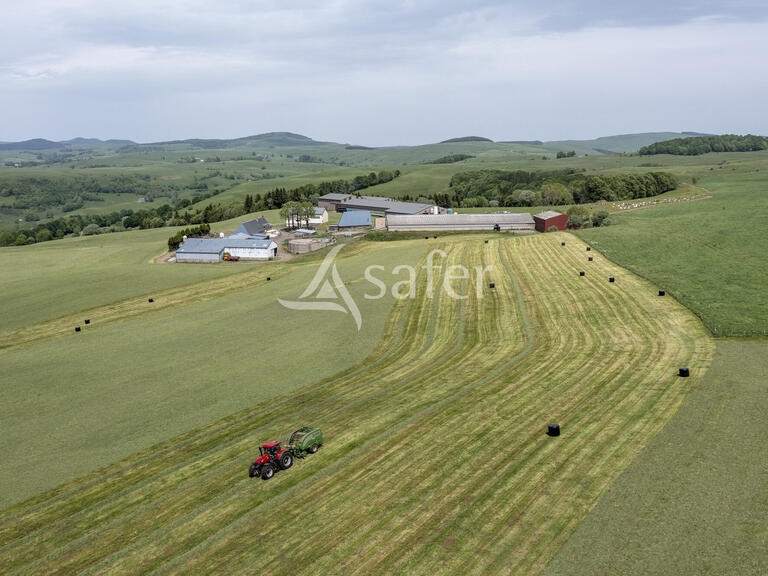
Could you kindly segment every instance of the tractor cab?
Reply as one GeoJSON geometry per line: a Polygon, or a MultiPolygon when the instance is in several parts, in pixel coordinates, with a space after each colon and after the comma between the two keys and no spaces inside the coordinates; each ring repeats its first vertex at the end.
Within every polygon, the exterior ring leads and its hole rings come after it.
{"type": "Polygon", "coordinates": [[[272,458],[277,458],[277,456],[280,451],[280,441],[271,441],[263,444],[259,449],[260,455],[263,456],[267,454],[272,458]]]}

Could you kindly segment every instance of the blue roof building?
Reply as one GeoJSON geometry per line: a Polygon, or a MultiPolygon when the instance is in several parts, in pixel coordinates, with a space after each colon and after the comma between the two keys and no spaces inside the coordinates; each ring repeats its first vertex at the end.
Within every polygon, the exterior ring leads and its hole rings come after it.
{"type": "Polygon", "coordinates": [[[348,210],[343,212],[338,225],[340,229],[342,228],[365,227],[370,227],[372,224],[370,211],[356,210],[348,210]]]}

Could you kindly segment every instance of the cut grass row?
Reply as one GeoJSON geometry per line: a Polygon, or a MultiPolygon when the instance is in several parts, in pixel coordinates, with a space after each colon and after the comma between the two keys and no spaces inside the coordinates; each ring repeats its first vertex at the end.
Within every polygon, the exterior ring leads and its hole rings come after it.
{"type": "Polygon", "coordinates": [[[496,288],[477,299],[467,282],[468,300],[426,296],[426,280],[420,276],[416,299],[397,303],[380,346],[365,362],[316,384],[165,443],[6,511],[0,521],[0,559],[11,573],[131,573],[154,570],[165,573],[253,572],[297,574],[458,573],[537,573],[544,567],[609,484],[669,419],[708,364],[713,345],[696,318],[671,299],[656,297],[652,286],[599,257],[587,265],[583,244],[573,241],[561,248],[559,234],[533,237],[446,242],[449,264],[493,265],[496,288]],[[258,443],[306,422],[322,426],[327,443],[320,453],[267,483],[249,481],[244,470],[258,443]],[[565,434],[554,440],[543,435],[547,421],[559,421],[565,434]],[[695,367],[689,381],[678,381],[674,372],[681,363],[695,367]],[[587,277],[578,277],[578,270],[589,265],[587,277]]]}

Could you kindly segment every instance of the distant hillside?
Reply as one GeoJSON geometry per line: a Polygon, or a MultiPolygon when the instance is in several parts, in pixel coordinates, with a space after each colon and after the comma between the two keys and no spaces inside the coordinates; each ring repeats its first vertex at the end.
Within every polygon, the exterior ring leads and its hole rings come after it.
{"type": "Polygon", "coordinates": [[[474,136],[467,136],[463,137],[452,138],[441,142],[441,144],[448,143],[455,143],[478,142],[493,142],[493,140],[484,137],[474,136]]]}
{"type": "Polygon", "coordinates": [[[139,146],[160,146],[187,145],[194,148],[211,149],[219,149],[249,147],[262,147],[267,146],[282,147],[315,146],[329,143],[316,141],[306,136],[288,132],[272,132],[233,139],[187,139],[152,143],[139,146]]]}
{"type": "Polygon", "coordinates": [[[27,150],[32,151],[49,150],[63,148],[65,144],[39,138],[18,142],[8,142],[0,143],[0,151],[23,151],[27,150]]]}
{"type": "Polygon", "coordinates": [[[594,153],[603,154],[611,154],[636,152],[641,148],[662,141],[678,138],[684,135],[689,136],[704,136],[706,135],[692,132],[684,133],[666,132],[648,133],[628,134],[602,137],[591,140],[578,140],[550,141],[543,144],[544,148],[551,150],[574,150],[579,154],[590,154],[594,153]]]}
{"type": "Polygon", "coordinates": [[[112,139],[104,141],[96,138],[86,138],[78,137],[69,140],[59,141],[52,141],[40,138],[17,142],[6,142],[0,143],[0,151],[34,151],[57,150],[68,147],[81,147],[85,148],[106,147],[119,147],[136,144],[129,140],[114,140],[112,139]]]}

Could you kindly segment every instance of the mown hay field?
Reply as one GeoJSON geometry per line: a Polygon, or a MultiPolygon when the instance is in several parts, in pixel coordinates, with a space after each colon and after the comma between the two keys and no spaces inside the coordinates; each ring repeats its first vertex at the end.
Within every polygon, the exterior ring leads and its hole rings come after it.
{"type": "Polygon", "coordinates": [[[533,574],[541,572],[610,484],[669,420],[706,370],[713,353],[713,341],[696,317],[672,299],[658,297],[656,287],[596,255],[589,263],[584,244],[565,234],[526,237],[432,242],[446,251],[448,263],[492,267],[495,286],[478,299],[471,278],[453,284],[468,299],[449,299],[444,291],[428,297],[426,274],[419,275],[416,298],[396,302],[378,348],[363,362],[336,375],[168,441],[4,511],[0,519],[0,562],[7,573],[168,573],[361,574],[533,574]],[[321,451],[267,482],[247,478],[247,467],[260,442],[284,435],[304,423],[322,426],[326,443],[321,451]],[[545,436],[547,422],[559,422],[564,433],[556,439],[545,436]],[[691,366],[692,378],[678,379],[677,367],[691,366]]]}

